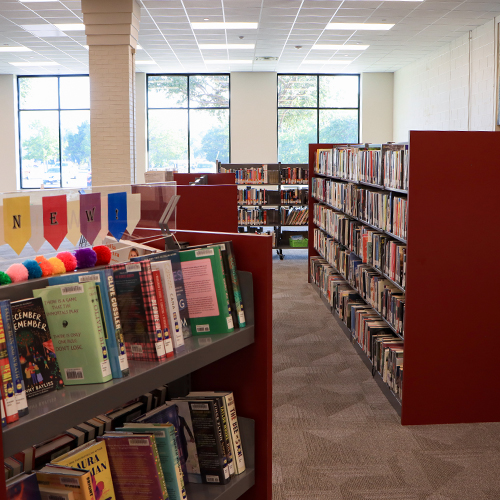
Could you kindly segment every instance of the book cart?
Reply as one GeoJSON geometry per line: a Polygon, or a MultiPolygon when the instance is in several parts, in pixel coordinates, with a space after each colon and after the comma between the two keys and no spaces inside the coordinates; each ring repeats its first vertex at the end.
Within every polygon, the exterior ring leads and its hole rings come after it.
{"type": "MultiPolygon", "coordinates": [[[[246,189],[253,188],[257,191],[256,196],[261,198],[238,201],[238,215],[246,208],[262,212],[267,208],[275,210],[277,218],[266,222],[258,221],[243,224],[239,215],[238,222],[241,231],[261,233],[265,228],[273,227],[274,231],[274,241],[273,246],[282,261],[284,257],[283,250],[302,247],[291,246],[289,238],[294,235],[301,235],[307,238],[307,225],[287,224],[282,222],[283,210],[288,210],[297,207],[308,208],[308,185],[304,175],[308,166],[304,164],[267,164],[268,172],[275,172],[273,182],[264,182],[264,179],[247,180],[236,177],[239,194],[246,189]],[[289,173],[294,171],[302,170],[301,179],[295,178],[289,173]],[[289,196],[293,190],[298,190],[298,196],[289,196]],[[265,189],[265,196],[258,193],[263,194],[265,189]]],[[[260,164],[227,164],[217,163],[219,175],[227,175],[228,171],[233,171],[251,177],[250,171],[264,167],[260,164]]]]}
{"type": "MultiPolygon", "coordinates": [[[[500,145],[500,136],[494,132],[449,132],[411,131],[409,137],[410,166],[407,219],[408,223],[406,263],[403,400],[399,402],[383,382],[378,381],[392,404],[399,409],[402,425],[486,422],[500,422],[500,402],[496,396],[500,389],[500,380],[496,373],[497,355],[500,344],[498,321],[479,297],[498,299],[497,284],[499,273],[483,256],[485,251],[499,247],[500,235],[490,229],[499,206],[497,193],[498,161],[495,155],[500,145]]],[[[332,144],[309,144],[310,188],[314,177],[326,177],[339,182],[353,182],[349,179],[316,174],[314,169],[317,150],[340,146],[332,144]]],[[[309,217],[309,257],[320,254],[314,247],[314,229],[321,229],[314,221],[313,204],[328,205],[311,195],[309,217]]],[[[333,315],[351,340],[351,333],[333,310],[333,315]]],[[[364,362],[372,368],[369,360],[357,344],[353,342],[364,362]]],[[[391,191],[388,187],[371,185],[369,189],[391,191]]],[[[405,195],[401,190],[392,189],[392,196],[405,195]]],[[[328,301],[323,297],[324,302],[331,309],[328,301]]],[[[365,182],[357,180],[360,187],[365,182]]],[[[383,233],[379,227],[371,226],[383,233]]]]}
{"type": "MultiPolygon", "coordinates": [[[[163,384],[172,383],[173,388],[181,388],[183,392],[191,390],[232,390],[235,396],[247,468],[243,474],[236,476],[226,486],[194,484],[187,485],[188,500],[271,499],[271,486],[272,338],[272,283],[271,238],[235,233],[185,232],[180,237],[191,244],[202,244],[232,239],[239,270],[248,326],[229,334],[197,336],[186,339],[186,350],[165,361],[159,362],[129,361],[130,375],[122,379],[115,379],[103,384],[67,386],[63,389],[30,399],[28,415],[5,427],[0,434],[0,445],[6,457],[37,443],[49,439],[78,423],[115,408],[163,384]]],[[[17,300],[30,297],[33,289],[46,286],[47,278],[0,287],[0,299],[17,300]]],[[[164,241],[159,230],[137,227],[132,236],[134,240],[147,235],[157,239],[152,244],[164,250],[164,241]]],[[[0,476],[0,500],[6,499],[5,477],[0,476]]]]}

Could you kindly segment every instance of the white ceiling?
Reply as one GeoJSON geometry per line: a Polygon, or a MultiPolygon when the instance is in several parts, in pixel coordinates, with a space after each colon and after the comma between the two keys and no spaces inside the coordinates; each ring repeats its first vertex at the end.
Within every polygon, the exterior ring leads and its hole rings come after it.
{"type": "MultiPolygon", "coordinates": [[[[153,64],[137,65],[137,70],[147,72],[173,72],[277,71],[281,73],[392,72],[418,59],[500,14],[500,1],[462,0],[390,1],[367,0],[139,0],[141,15],[139,42],[143,49],[137,52],[137,60],[153,60],[153,64]],[[204,22],[205,18],[215,22],[258,22],[258,30],[193,30],[189,22],[204,22]],[[329,22],[395,23],[390,31],[344,31],[324,30],[329,22]],[[199,43],[255,43],[255,50],[200,50],[199,43]],[[310,50],[315,43],[370,45],[366,51],[336,51],[310,50]],[[244,64],[205,64],[210,59],[235,59],[252,61],[244,64]],[[350,64],[306,64],[306,60],[349,60],[350,64]],[[277,61],[256,61],[260,57],[275,57],[277,61]]],[[[60,74],[88,73],[88,52],[84,32],[61,32],[51,25],[83,22],[80,0],[44,1],[24,4],[16,0],[0,0],[0,47],[24,45],[34,52],[0,53],[0,74],[60,74]],[[61,66],[45,67],[13,67],[9,62],[43,62],[57,62],[61,66]],[[45,34],[32,26],[29,31],[21,26],[42,25],[50,30],[45,34]]]]}

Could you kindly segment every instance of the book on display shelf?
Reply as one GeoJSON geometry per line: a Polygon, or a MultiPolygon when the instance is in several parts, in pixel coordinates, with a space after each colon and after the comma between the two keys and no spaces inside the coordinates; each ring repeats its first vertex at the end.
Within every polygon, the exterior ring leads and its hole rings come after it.
{"type": "Polygon", "coordinates": [[[42,497],[42,500],[60,500],[58,498],[72,500],[89,500],[96,499],[93,491],[91,474],[88,470],[58,465],[51,465],[49,464],[36,471],[36,476],[42,497]]]}
{"type": "Polygon", "coordinates": [[[12,478],[6,482],[7,491],[6,496],[7,500],[42,500],[36,476],[35,474],[23,473],[12,478]]]}

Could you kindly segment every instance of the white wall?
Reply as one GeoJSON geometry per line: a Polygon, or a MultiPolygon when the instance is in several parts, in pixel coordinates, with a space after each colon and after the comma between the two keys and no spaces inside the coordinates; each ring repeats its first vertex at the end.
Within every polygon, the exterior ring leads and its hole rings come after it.
{"type": "Polygon", "coordinates": [[[136,176],[135,183],[144,183],[144,173],[147,168],[147,120],[146,97],[146,73],[136,73],[136,176]]]}
{"type": "Polygon", "coordinates": [[[408,130],[495,130],[495,122],[497,87],[496,51],[495,46],[497,20],[492,20],[423,58],[397,71],[394,75],[394,141],[408,141],[408,130]]]}
{"type": "Polygon", "coordinates": [[[17,189],[19,184],[18,175],[18,149],[17,106],[16,77],[12,75],[0,75],[0,167],[1,181],[0,192],[13,191],[17,189]]]}
{"type": "Polygon", "coordinates": [[[361,81],[360,142],[379,143],[389,142],[393,140],[393,91],[394,73],[361,73],[361,81]]]}
{"type": "Polygon", "coordinates": [[[231,125],[230,129],[231,137],[231,163],[277,163],[277,78],[276,73],[266,72],[236,72],[231,74],[231,125]]]}

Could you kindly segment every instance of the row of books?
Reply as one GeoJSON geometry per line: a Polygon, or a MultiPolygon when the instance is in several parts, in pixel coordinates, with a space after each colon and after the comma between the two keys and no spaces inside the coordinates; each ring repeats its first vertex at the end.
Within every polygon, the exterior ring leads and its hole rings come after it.
{"type": "Polygon", "coordinates": [[[267,164],[265,164],[260,166],[236,169],[227,169],[221,166],[219,171],[222,173],[235,173],[236,184],[279,184],[280,180],[280,171],[278,168],[274,169],[269,169],[267,164]]]}
{"type": "Polygon", "coordinates": [[[360,257],[320,229],[315,227],[314,234],[314,245],[319,254],[325,259],[341,274],[351,286],[355,288],[363,299],[379,312],[382,317],[390,324],[397,333],[404,335],[405,294],[388,279],[370,265],[364,263],[360,257]]]}
{"type": "Polygon", "coordinates": [[[301,208],[283,209],[282,207],[281,214],[281,225],[295,225],[300,226],[308,224],[308,208],[301,208]]]}
{"type": "Polygon", "coordinates": [[[308,204],[308,189],[293,188],[288,189],[281,189],[281,204],[308,204]]]}
{"type": "Polygon", "coordinates": [[[253,209],[238,207],[238,225],[259,225],[263,226],[268,225],[307,225],[308,221],[308,207],[287,209],[285,208],[276,209],[260,208],[253,208],[253,209]]]}
{"type": "Polygon", "coordinates": [[[33,290],[33,298],[13,302],[0,300],[0,368],[3,424],[12,423],[29,412],[28,399],[61,388],[66,385],[102,383],[129,375],[129,361],[163,361],[184,350],[184,338],[189,336],[232,332],[236,328],[246,326],[245,316],[232,242],[228,241],[218,244],[201,246],[179,251],[160,252],[133,258],[132,262],[118,263],[105,268],[50,277],[46,287],[33,290]]]}
{"type": "Polygon", "coordinates": [[[384,144],[376,147],[368,145],[354,145],[338,146],[331,149],[318,149],[316,154],[315,173],[355,182],[364,182],[391,189],[408,190],[409,178],[409,153],[407,145],[384,144]]]}
{"type": "Polygon", "coordinates": [[[378,228],[393,234],[406,240],[407,232],[407,197],[393,193],[375,190],[351,183],[338,182],[333,180],[316,177],[312,179],[312,196],[318,200],[327,203],[335,208],[378,228]]]}
{"type": "Polygon", "coordinates": [[[359,344],[370,360],[374,369],[381,375],[382,379],[402,401],[403,366],[404,344],[402,340],[394,334],[384,321],[381,321],[379,314],[372,308],[364,302],[358,292],[352,288],[345,278],[322,257],[311,257],[310,262],[311,279],[319,288],[321,292],[327,299],[330,305],[337,315],[345,324],[350,331],[353,339],[359,344]]]}
{"type": "Polygon", "coordinates": [[[238,189],[238,204],[243,205],[254,205],[275,204],[279,204],[279,192],[275,190],[268,190],[261,188],[257,188],[247,187],[244,189],[238,189]]]}
{"type": "Polygon", "coordinates": [[[309,173],[307,164],[302,167],[294,166],[296,167],[289,167],[281,165],[280,168],[280,174],[281,184],[308,184],[308,175],[309,173]]]}
{"type": "Polygon", "coordinates": [[[244,472],[246,468],[233,392],[191,392],[185,397],[161,401],[155,408],[151,403],[151,393],[136,401],[83,423],[50,440],[23,451],[5,460],[5,469],[22,472],[7,481],[8,499],[53,500],[124,499],[187,500],[186,483],[218,484],[223,485],[230,483],[231,478],[244,472]],[[16,495],[24,489],[31,494],[20,497],[16,495]]]}

